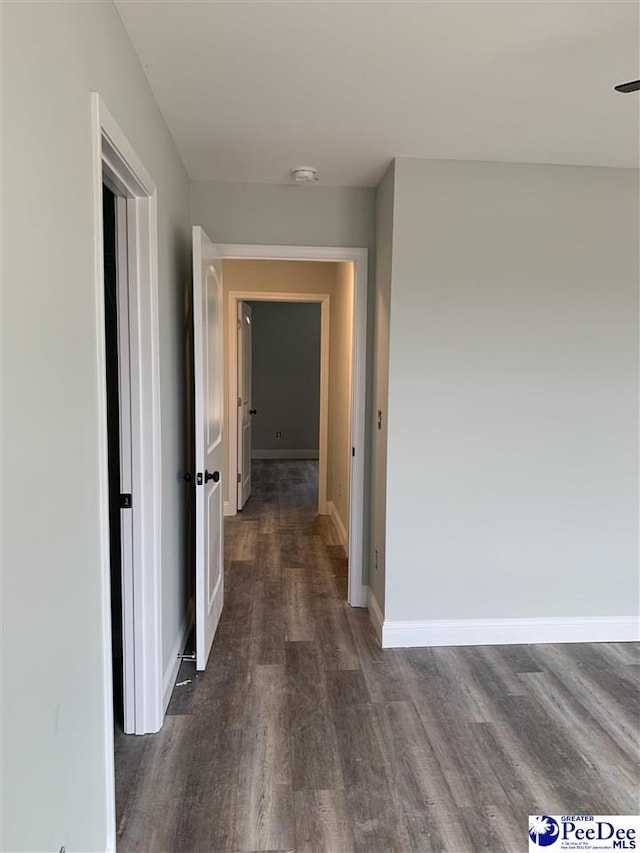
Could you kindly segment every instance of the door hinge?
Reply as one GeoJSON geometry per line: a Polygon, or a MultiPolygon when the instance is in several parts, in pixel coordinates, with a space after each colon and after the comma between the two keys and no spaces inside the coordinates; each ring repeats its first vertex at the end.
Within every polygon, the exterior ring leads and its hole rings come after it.
{"type": "Polygon", "coordinates": [[[238,397],[237,400],[237,406],[240,407],[241,407],[242,403],[242,401],[241,397],[238,397]]]}
{"type": "Polygon", "coordinates": [[[240,319],[238,319],[237,322],[237,328],[240,329],[242,328],[242,324],[240,319]]]}
{"type": "Polygon", "coordinates": [[[241,473],[238,473],[237,476],[237,481],[239,485],[242,481],[242,477],[241,473]]]}
{"type": "Polygon", "coordinates": [[[120,509],[127,509],[132,508],[132,495],[129,493],[120,493],[120,509]]]}
{"type": "Polygon", "coordinates": [[[352,457],[355,457],[355,447],[352,447],[352,457]]]}

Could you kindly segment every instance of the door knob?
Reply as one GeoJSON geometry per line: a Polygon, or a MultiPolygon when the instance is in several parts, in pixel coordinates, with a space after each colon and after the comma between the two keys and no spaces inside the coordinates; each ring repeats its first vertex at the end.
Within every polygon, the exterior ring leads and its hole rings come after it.
{"type": "Polygon", "coordinates": [[[258,412],[257,411],[254,407],[253,409],[250,409],[249,412],[250,415],[254,415],[258,412]]]}
{"type": "Polygon", "coordinates": [[[211,473],[205,470],[205,483],[210,482],[208,481],[212,480],[217,483],[220,479],[220,475],[219,471],[215,471],[211,473]]]}
{"type": "Polygon", "coordinates": [[[187,472],[182,475],[182,479],[187,483],[191,483],[193,479],[193,477],[192,473],[188,472],[187,472]]]}

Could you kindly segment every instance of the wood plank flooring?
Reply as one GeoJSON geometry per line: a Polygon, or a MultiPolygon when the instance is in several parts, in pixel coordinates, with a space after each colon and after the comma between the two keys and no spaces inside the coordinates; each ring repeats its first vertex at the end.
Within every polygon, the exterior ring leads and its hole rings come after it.
{"type": "Polygon", "coordinates": [[[477,853],[521,853],[527,849],[527,815],[539,813],[637,813],[639,784],[639,645],[627,644],[515,646],[380,650],[366,612],[346,605],[347,564],[329,519],[316,516],[317,472],[313,462],[255,462],[253,495],[243,513],[225,523],[226,579],[225,607],[206,673],[196,678],[192,664],[183,664],[177,681],[191,681],[175,689],[163,730],[155,736],[115,738],[119,851],[209,851],[217,853],[284,851],[328,853],[477,853]]]}

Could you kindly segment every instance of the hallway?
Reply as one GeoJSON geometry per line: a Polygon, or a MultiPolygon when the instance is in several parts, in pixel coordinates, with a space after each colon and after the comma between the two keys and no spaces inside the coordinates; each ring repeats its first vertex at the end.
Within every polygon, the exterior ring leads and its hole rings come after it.
{"type": "Polygon", "coordinates": [[[242,514],[225,522],[226,580],[225,607],[206,673],[195,679],[192,664],[183,663],[168,715],[159,735],[116,738],[118,851],[215,851],[219,853],[266,851],[323,851],[327,853],[428,851],[518,853],[526,848],[527,815],[537,813],[631,814],[636,810],[638,711],[636,644],[441,648],[381,651],[366,613],[346,605],[346,561],[329,519],[316,515],[317,467],[313,462],[254,462],[254,493],[242,514]]]}

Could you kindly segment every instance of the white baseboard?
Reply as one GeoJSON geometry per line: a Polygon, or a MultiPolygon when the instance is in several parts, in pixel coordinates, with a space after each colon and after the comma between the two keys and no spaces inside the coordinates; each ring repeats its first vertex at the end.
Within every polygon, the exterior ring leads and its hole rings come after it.
{"type": "Polygon", "coordinates": [[[370,587],[366,587],[367,599],[367,606],[369,611],[370,619],[374,627],[377,636],[382,646],[382,637],[384,618],[378,602],[370,587]]]}
{"type": "Polygon", "coordinates": [[[191,601],[188,606],[175,643],[172,649],[167,667],[164,674],[163,683],[163,715],[165,714],[170,701],[181,661],[178,656],[182,653],[189,633],[193,623],[193,601],[191,601]]]}
{"type": "Polygon", "coordinates": [[[237,514],[236,508],[232,505],[231,501],[226,501],[226,499],[223,503],[223,514],[225,517],[234,516],[237,514]]]}
{"type": "Polygon", "coordinates": [[[374,626],[381,622],[380,635],[382,648],[430,647],[445,646],[520,644],[623,642],[640,640],[640,625],[637,617],[551,617],[543,618],[438,620],[402,621],[382,621],[382,615],[375,599],[371,597],[369,608],[374,626]]]}
{"type": "Polygon", "coordinates": [[[326,514],[331,517],[337,534],[341,544],[348,554],[348,536],[343,522],[333,501],[327,501],[326,508],[326,514]]]}
{"type": "Polygon", "coordinates": [[[315,449],[287,450],[253,450],[251,455],[253,459],[319,459],[319,451],[315,449]]]}

